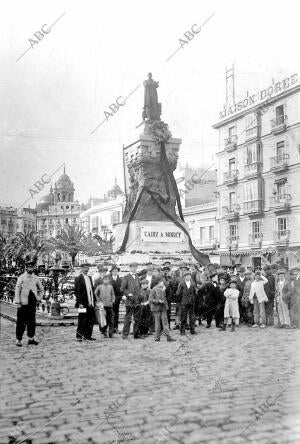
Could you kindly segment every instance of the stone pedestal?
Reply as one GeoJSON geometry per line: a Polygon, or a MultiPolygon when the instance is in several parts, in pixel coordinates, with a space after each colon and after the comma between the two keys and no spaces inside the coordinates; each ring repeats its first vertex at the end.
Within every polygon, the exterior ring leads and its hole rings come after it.
{"type": "MultiPolygon", "coordinates": [[[[130,224],[128,240],[126,246],[126,252],[131,253],[169,253],[171,254],[187,252],[189,251],[189,245],[187,237],[182,230],[170,221],[132,221],[130,224]]],[[[124,237],[127,224],[122,223],[117,226],[115,232],[115,237],[114,250],[117,251],[121,246],[124,237]]],[[[186,224],[183,225],[187,228],[186,224]]]]}

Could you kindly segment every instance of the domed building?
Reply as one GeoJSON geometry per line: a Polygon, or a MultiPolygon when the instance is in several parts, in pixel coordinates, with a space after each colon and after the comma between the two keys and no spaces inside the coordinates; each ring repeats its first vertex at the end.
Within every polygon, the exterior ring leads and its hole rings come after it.
{"type": "Polygon", "coordinates": [[[42,198],[36,207],[37,229],[41,237],[48,238],[57,235],[60,230],[71,225],[77,225],[79,220],[80,206],[79,202],[74,200],[74,194],[75,190],[74,185],[70,178],[66,173],[64,168],[64,172],[54,184],[54,189],[51,184],[50,193],[42,198]]]}

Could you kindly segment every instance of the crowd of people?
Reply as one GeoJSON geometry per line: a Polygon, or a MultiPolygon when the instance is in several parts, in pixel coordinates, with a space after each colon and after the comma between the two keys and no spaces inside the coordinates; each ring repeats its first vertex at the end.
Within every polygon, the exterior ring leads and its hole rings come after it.
{"type": "MultiPolygon", "coordinates": [[[[241,323],[253,328],[274,326],[274,314],[277,319],[275,327],[284,328],[300,328],[300,268],[289,269],[276,264],[266,265],[262,268],[249,266],[229,267],[212,264],[206,267],[183,263],[174,269],[169,261],[160,266],[149,264],[138,272],[138,264],[134,262],[129,265],[130,272],[121,277],[118,265],[107,267],[99,264],[98,271],[93,276],[89,276],[90,263],[82,263],[80,273],[75,279],[76,306],[78,310],[78,325],[75,339],[80,342],[96,340],[92,335],[94,324],[98,325],[100,334],[109,339],[121,332],[123,340],[128,339],[133,321],[133,339],[142,339],[149,335],[154,335],[154,340],[158,342],[164,335],[169,342],[175,340],[171,332],[171,315],[175,314],[174,330],[179,330],[181,335],[185,335],[187,330],[192,335],[197,334],[196,327],[203,326],[211,328],[213,319],[219,331],[224,331],[228,328],[234,332],[241,323]],[[120,304],[125,304],[125,314],[122,331],[119,331],[120,304]]],[[[36,305],[44,291],[39,279],[33,272],[33,263],[27,263],[25,273],[18,277],[15,292],[15,301],[18,305],[16,334],[18,347],[22,345],[22,338],[27,325],[28,343],[38,345],[35,336],[35,313],[36,305]]]]}

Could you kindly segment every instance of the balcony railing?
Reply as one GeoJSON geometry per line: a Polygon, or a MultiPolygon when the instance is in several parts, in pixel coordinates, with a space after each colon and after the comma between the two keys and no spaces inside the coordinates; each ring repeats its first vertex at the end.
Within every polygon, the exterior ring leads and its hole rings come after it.
{"type": "Polygon", "coordinates": [[[224,173],[224,183],[230,184],[228,183],[233,183],[237,182],[239,173],[240,172],[236,169],[234,169],[230,171],[224,173]]]}
{"type": "Polygon", "coordinates": [[[286,210],[290,208],[290,203],[291,199],[292,199],[290,194],[278,194],[280,195],[273,196],[271,197],[270,202],[270,207],[275,209],[276,210],[286,210]]]}
{"type": "Polygon", "coordinates": [[[263,233],[251,233],[253,234],[249,234],[249,245],[253,245],[261,246],[263,237],[263,233]]]}
{"type": "Polygon", "coordinates": [[[288,115],[281,115],[271,120],[271,129],[272,133],[279,133],[286,130],[287,116],[288,115]]]}
{"type": "Polygon", "coordinates": [[[290,235],[290,230],[280,230],[274,232],[274,241],[278,244],[282,244],[286,245],[289,241],[290,235]]]}
{"type": "Polygon", "coordinates": [[[280,171],[284,169],[288,168],[289,161],[290,155],[286,153],[284,153],[279,155],[278,155],[271,158],[271,169],[273,170],[280,171]]]}
{"type": "Polygon", "coordinates": [[[244,172],[245,176],[249,177],[250,176],[256,176],[260,175],[262,168],[262,163],[259,161],[255,161],[257,162],[254,162],[247,164],[244,165],[244,172]]]}
{"type": "Polygon", "coordinates": [[[227,219],[235,219],[239,217],[240,211],[240,205],[238,204],[234,204],[234,205],[227,207],[229,206],[224,206],[223,209],[223,217],[227,219]]]}
{"type": "Polygon", "coordinates": [[[236,149],[237,145],[237,136],[235,135],[231,135],[233,136],[230,136],[224,140],[225,144],[225,150],[228,152],[230,152],[236,149]]]}
{"type": "Polygon", "coordinates": [[[259,126],[257,125],[250,128],[247,128],[245,131],[245,136],[246,140],[248,140],[253,139],[258,137],[259,133],[259,126]]]}
{"type": "Polygon", "coordinates": [[[247,201],[249,202],[244,202],[244,213],[247,214],[257,214],[262,213],[263,209],[263,200],[261,199],[256,199],[258,200],[247,201]]]}

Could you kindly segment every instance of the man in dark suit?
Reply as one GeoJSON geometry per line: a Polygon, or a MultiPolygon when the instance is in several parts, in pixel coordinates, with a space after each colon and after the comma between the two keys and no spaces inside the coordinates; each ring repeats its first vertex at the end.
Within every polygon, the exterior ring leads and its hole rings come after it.
{"type": "Polygon", "coordinates": [[[196,334],[195,329],[195,312],[196,290],[196,285],[191,279],[191,272],[187,270],[184,274],[184,280],[179,285],[177,291],[177,299],[180,303],[181,313],[180,335],[185,335],[185,331],[187,319],[187,316],[189,316],[190,328],[190,334],[196,334]]]}
{"type": "Polygon", "coordinates": [[[247,281],[246,274],[245,276],[246,270],[244,266],[240,266],[238,276],[236,280],[237,284],[236,288],[239,290],[239,296],[238,300],[240,317],[240,322],[242,321],[247,322],[246,315],[246,310],[244,306],[242,304],[242,298],[244,291],[245,285],[247,281]]]}
{"type": "Polygon", "coordinates": [[[123,277],[121,285],[121,291],[125,300],[126,313],[125,316],[123,329],[122,334],[122,338],[127,339],[130,331],[131,319],[134,314],[135,314],[137,309],[140,309],[137,306],[141,291],[141,287],[139,279],[137,275],[137,268],[138,264],[134,262],[129,265],[130,271],[127,275],[123,277]]]}
{"type": "Polygon", "coordinates": [[[121,287],[122,280],[118,274],[120,270],[115,264],[111,269],[110,271],[111,275],[111,285],[113,286],[115,297],[115,301],[113,307],[113,333],[118,333],[119,310],[120,303],[122,298],[122,294],[121,287]]]}
{"type": "Polygon", "coordinates": [[[78,313],[78,325],[76,335],[76,340],[80,342],[83,340],[91,341],[96,339],[92,337],[92,333],[95,316],[95,310],[94,312],[95,302],[95,298],[93,286],[91,277],[87,275],[91,264],[85,263],[81,265],[81,273],[75,279],[75,290],[76,302],[75,307],[80,309],[84,309],[86,311],[78,313]]]}

